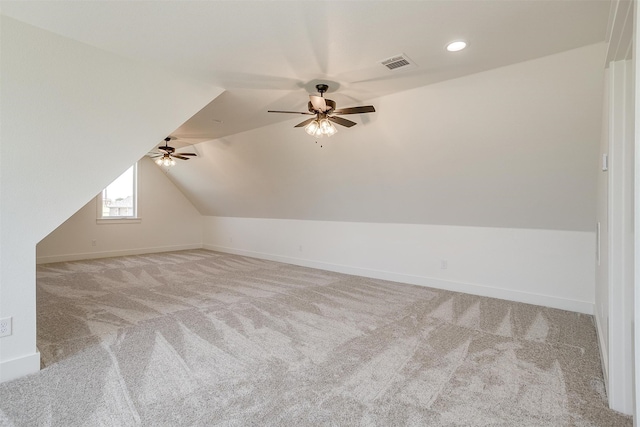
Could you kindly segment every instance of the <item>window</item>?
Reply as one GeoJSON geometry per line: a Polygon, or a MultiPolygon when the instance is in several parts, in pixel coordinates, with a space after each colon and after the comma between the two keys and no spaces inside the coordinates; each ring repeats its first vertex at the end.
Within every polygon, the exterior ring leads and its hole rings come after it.
{"type": "Polygon", "coordinates": [[[118,220],[129,219],[138,220],[137,215],[137,164],[134,164],[100,193],[97,198],[98,220],[107,220],[104,222],[109,222],[112,220],[118,220]]]}

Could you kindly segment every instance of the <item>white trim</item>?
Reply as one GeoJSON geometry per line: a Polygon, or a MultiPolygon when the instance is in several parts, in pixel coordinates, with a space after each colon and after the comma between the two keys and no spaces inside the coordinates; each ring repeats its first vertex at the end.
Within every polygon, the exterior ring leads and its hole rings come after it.
{"type": "Polygon", "coordinates": [[[17,358],[1,362],[0,363],[0,383],[8,381],[30,374],[38,372],[40,369],[40,354],[37,350],[35,353],[30,354],[17,358]]]}
{"type": "Polygon", "coordinates": [[[609,227],[608,296],[608,354],[607,358],[608,374],[608,394],[609,404],[612,409],[627,414],[633,414],[633,364],[632,331],[634,247],[633,236],[633,209],[634,205],[633,192],[633,146],[634,142],[633,119],[634,109],[631,88],[633,84],[632,62],[628,60],[610,62],[609,85],[610,90],[609,115],[609,152],[610,166],[608,186],[608,216],[609,227]]]}
{"type": "Polygon", "coordinates": [[[565,299],[551,296],[497,288],[480,284],[445,280],[428,277],[378,270],[363,268],[312,260],[265,253],[231,248],[217,245],[203,244],[204,249],[227,253],[246,256],[331,271],[342,273],[429,287],[518,302],[549,307],[592,315],[594,311],[594,304],[591,302],[565,299]]]}
{"type": "Polygon", "coordinates": [[[631,79],[633,90],[633,102],[634,108],[632,122],[634,128],[633,132],[634,162],[634,192],[633,201],[634,205],[633,222],[634,243],[633,284],[632,326],[633,336],[631,337],[633,358],[632,362],[633,374],[633,422],[636,427],[640,425],[639,417],[640,405],[640,139],[638,128],[640,124],[640,80],[638,76],[640,72],[639,57],[640,52],[638,44],[640,38],[638,34],[638,26],[640,18],[640,11],[636,0],[632,6],[634,10],[634,18],[633,33],[631,38],[632,54],[632,69],[633,75],[631,79]]]}
{"type": "Polygon", "coordinates": [[[602,331],[608,326],[601,324],[600,316],[594,316],[598,341],[599,352],[601,357],[601,367],[603,372],[604,382],[605,388],[608,395],[608,388],[609,384],[608,377],[608,352],[605,351],[606,345],[604,341],[604,335],[602,331]]]}
{"type": "Polygon", "coordinates": [[[107,217],[103,218],[96,218],[96,224],[101,225],[110,224],[108,225],[123,224],[138,224],[142,222],[142,218],[122,217],[112,217],[110,218],[107,217]]]}
{"type": "Polygon", "coordinates": [[[105,258],[121,256],[137,255],[141,255],[150,253],[154,253],[174,251],[196,249],[201,249],[203,248],[202,244],[188,244],[184,245],[178,245],[155,247],[138,248],[134,249],[106,251],[57,255],[37,257],[36,264],[40,264],[83,260],[105,258]]]}

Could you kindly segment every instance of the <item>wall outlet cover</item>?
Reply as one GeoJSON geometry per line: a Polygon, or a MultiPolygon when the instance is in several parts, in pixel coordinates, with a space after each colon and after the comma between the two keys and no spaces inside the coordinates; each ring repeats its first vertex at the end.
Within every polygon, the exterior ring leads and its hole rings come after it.
{"type": "Polygon", "coordinates": [[[4,318],[0,319],[0,337],[3,337],[8,336],[12,334],[12,319],[13,318],[9,317],[8,318],[4,318]]]}

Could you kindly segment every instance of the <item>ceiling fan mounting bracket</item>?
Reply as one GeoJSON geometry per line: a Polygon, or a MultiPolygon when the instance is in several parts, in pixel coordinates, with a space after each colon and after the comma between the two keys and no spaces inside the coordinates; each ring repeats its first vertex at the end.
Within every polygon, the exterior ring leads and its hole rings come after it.
{"type": "Polygon", "coordinates": [[[317,83],[316,88],[320,94],[320,96],[324,96],[322,95],[327,91],[329,86],[325,84],[318,84],[317,83]]]}

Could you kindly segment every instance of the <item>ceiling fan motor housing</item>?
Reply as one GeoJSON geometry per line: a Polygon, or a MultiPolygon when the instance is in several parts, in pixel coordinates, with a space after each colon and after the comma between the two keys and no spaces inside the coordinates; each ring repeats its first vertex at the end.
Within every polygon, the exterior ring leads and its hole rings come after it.
{"type": "MultiPolygon", "coordinates": [[[[331,112],[335,109],[336,105],[335,101],[328,99],[325,98],[326,110],[323,112],[327,114],[331,112]]],[[[314,107],[311,102],[308,102],[308,108],[311,113],[316,113],[318,112],[314,107]]]]}

